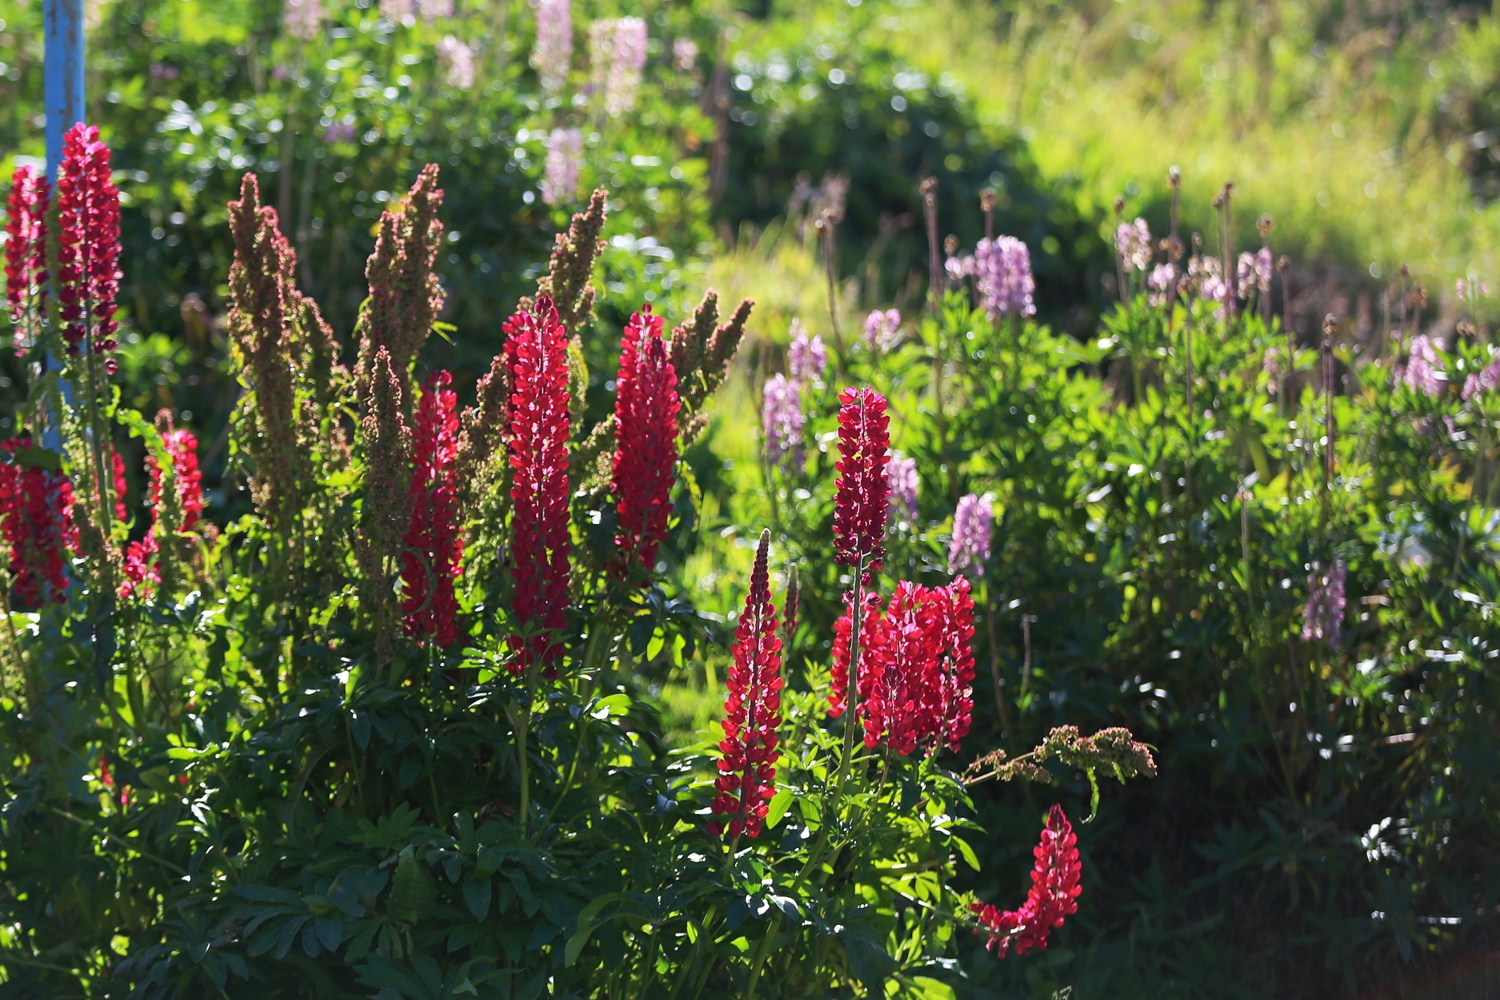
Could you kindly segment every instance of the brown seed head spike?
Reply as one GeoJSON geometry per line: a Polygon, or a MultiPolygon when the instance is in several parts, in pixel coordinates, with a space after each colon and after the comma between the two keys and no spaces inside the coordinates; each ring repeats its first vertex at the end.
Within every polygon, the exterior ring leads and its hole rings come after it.
{"type": "Polygon", "coordinates": [[[983,212],[992,212],[996,205],[996,192],[991,188],[985,188],[981,193],[981,207],[983,212]]]}
{"type": "Polygon", "coordinates": [[[1268,214],[1264,214],[1260,218],[1257,225],[1258,231],[1263,240],[1267,239],[1273,230],[1274,224],[1272,217],[1268,214]]]}
{"type": "Polygon", "coordinates": [[[394,575],[404,533],[410,519],[412,501],[409,494],[412,456],[412,434],[403,414],[409,403],[403,397],[403,381],[394,370],[389,350],[382,346],[372,358],[368,407],[361,424],[366,469],[363,531],[355,546],[356,558],[369,586],[364,590],[376,636],[376,656],[378,663],[388,662],[396,623],[395,603],[388,582],[394,575]]]}
{"type": "Polygon", "coordinates": [[[1113,205],[1114,211],[1117,218],[1123,217],[1126,201],[1123,195],[1117,195],[1114,200],[1113,205]]]}
{"type": "Polygon", "coordinates": [[[754,305],[754,300],[744,299],[738,305],[728,321],[718,326],[708,341],[703,369],[705,387],[703,398],[697,401],[697,407],[722,385],[727,377],[729,366],[738,350],[754,305]]]}
{"type": "Polygon", "coordinates": [[[493,358],[489,372],[480,378],[476,386],[477,405],[466,409],[462,415],[454,466],[463,508],[469,507],[474,499],[474,492],[486,479],[482,472],[492,459],[503,457],[505,431],[507,426],[507,409],[513,385],[513,375],[501,353],[493,358]]]}
{"type": "Polygon", "coordinates": [[[241,199],[227,203],[235,256],[229,272],[230,310],[228,321],[229,335],[251,381],[251,391],[244,404],[251,419],[246,446],[255,467],[251,482],[253,498],[275,527],[283,531],[300,507],[299,490],[309,471],[308,455],[299,443],[295,391],[298,339],[293,317],[302,300],[294,285],[295,253],[280,231],[275,210],[261,206],[256,175],[247,173],[242,180],[241,199]]]}
{"type": "Polygon", "coordinates": [[[607,191],[596,188],[585,211],[573,215],[566,234],[557,234],[548,272],[538,283],[538,295],[551,298],[561,321],[570,335],[576,335],[592,314],[595,292],[590,282],[594,263],[605,247],[599,237],[606,220],[607,191]]]}
{"type": "Polygon", "coordinates": [[[691,323],[673,328],[669,348],[669,359],[678,375],[679,395],[685,398],[688,394],[688,382],[697,379],[718,319],[718,293],[710,288],[694,313],[691,323]]]}
{"type": "Polygon", "coordinates": [[[1181,173],[1179,168],[1174,165],[1169,170],[1168,176],[1169,186],[1173,189],[1180,189],[1181,185],[1181,173]]]}
{"type": "MultiPolygon", "coordinates": [[[[445,297],[434,267],[441,245],[444,225],[438,218],[444,191],[437,186],[438,170],[436,163],[425,166],[403,200],[382,214],[375,248],[366,265],[369,297],[359,317],[361,340],[356,375],[362,396],[367,390],[368,371],[375,355],[381,347],[389,349],[392,369],[405,387],[408,369],[442,309],[445,297]]],[[[405,405],[410,405],[412,393],[404,391],[405,405]]]]}
{"type": "Polygon", "coordinates": [[[369,408],[361,421],[366,455],[365,528],[376,555],[383,560],[396,557],[410,515],[409,485],[411,474],[412,437],[404,415],[409,403],[404,397],[403,380],[397,375],[390,350],[381,346],[372,362],[369,408]]]}

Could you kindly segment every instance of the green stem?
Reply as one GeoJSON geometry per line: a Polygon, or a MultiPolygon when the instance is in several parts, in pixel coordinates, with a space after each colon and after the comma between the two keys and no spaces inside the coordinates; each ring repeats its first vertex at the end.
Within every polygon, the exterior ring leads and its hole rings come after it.
{"type": "MultiPolygon", "coordinates": [[[[529,802],[529,770],[528,757],[529,701],[524,709],[517,705],[512,706],[510,712],[514,729],[517,752],[519,791],[519,801],[517,817],[517,824],[522,838],[526,837],[529,802]]],[[[528,682],[527,688],[528,700],[533,686],[528,682]]]]}
{"type": "MultiPolygon", "coordinates": [[[[855,744],[858,675],[862,618],[862,578],[866,559],[861,554],[855,566],[851,612],[851,636],[846,688],[845,727],[843,749],[834,790],[834,806],[838,804],[842,797],[855,744]]],[[[825,826],[837,809],[830,809],[828,815],[823,818],[825,826]]]]}
{"type": "Polygon", "coordinates": [[[760,944],[754,957],[747,985],[746,1000],[754,1000],[759,977],[771,944],[779,933],[781,921],[781,914],[778,910],[771,923],[765,937],[760,944]]]}

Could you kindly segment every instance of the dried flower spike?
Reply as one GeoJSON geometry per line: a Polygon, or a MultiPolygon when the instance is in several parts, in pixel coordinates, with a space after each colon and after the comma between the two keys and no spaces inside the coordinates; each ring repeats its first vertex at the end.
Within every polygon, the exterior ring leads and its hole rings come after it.
{"type": "Polygon", "coordinates": [[[406,373],[442,309],[445,297],[434,268],[445,230],[438,216],[445,192],[437,186],[438,166],[430,163],[422,169],[404,199],[382,214],[375,246],[365,269],[370,292],[358,319],[361,336],[356,373],[362,397],[368,390],[368,373],[378,350],[384,346],[390,353],[393,370],[406,390],[406,373]]]}

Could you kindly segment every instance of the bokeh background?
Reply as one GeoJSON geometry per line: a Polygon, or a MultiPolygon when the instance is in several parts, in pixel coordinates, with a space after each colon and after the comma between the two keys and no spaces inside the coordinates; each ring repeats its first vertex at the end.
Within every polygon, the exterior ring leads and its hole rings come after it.
{"type": "MultiPolygon", "coordinates": [[[[997,192],[996,229],[1026,241],[1036,269],[1039,318],[1056,330],[1087,338],[1115,301],[1114,200],[1162,234],[1169,224],[1168,168],[1181,169],[1183,230],[1214,233],[1213,195],[1232,180],[1236,244],[1258,245],[1257,220],[1273,217],[1272,245],[1291,265],[1276,306],[1306,338],[1332,312],[1353,345],[1375,343],[1414,283],[1427,288],[1431,332],[1451,331],[1460,314],[1453,281],[1493,281],[1500,217],[1500,19],[1488,4],[1375,0],[966,0],[647,0],[637,3],[574,0],[572,69],[559,87],[542,88],[532,61],[537,12],[523,0],[89,0],[89,109],[113,150],[124,206],[122,396],[131,407],[169,407],[200,431],[210,516],[225,523],[249,508],[244,485],[224,476],[233,383],[222,331],[230,250],[223,206],[253,169],[298,251],[301,281],[347,346],[365,286],[363,268],[379,213],[427,161],[441,163],[447,226],[445,328],[426,358],[469,386],[498,347],[501,323],[542,270],[554,234],[593,185],[611,189],[599,343],[608,342],[635,301],[680,319],[706,288],[758,299],[751,335],[712,429],[688,454],[706,520],[724,525],[724,545],[672,549],[675,585],[702,608],[727,613],[743,595],[745,525],[759,493],[758,382],[783,353],[793,318],[831,343],[876,306],[917,313],[927,293],[927,249],[918,179],[938,178],[940,232],[969,247],[983,232],[980,190],[997,192]],[[600,105],[589,25],[619,15],[642,16],[648,28],[647,67],[633,108],[618,114],[600,105]],[[547,158],[563,129],[579,129],[578,181],[572,196],[542,197],[547,158]],[[831,254],[823,254],[812,221],[833,207],[841,216],[831,254]]],[[[1004,622],[993,653],[1010,671],[1031,655],[1038,689],[1034,723],[1125,720],[1163,749],[1163,777],[1110,800],[1085,834],[1086,906],[1043,957],[1003,964],[969,955],[964,989],[972,996],[1187,997],[1480,997],[1500,992],[1494,915],[1452,923],[1422,897],[1456,869],[1495,898],[1493,819],[1464,828],[1475,848],[1440,872],[1392,858],[1336,821],[1345,774],[1313,779],[1306,794],[1272,792],[1236,772],[1233,705],[1171,687],[1155,660],[1171,643],[1111,652],[1074,617],[1044,616],[1024,653],[1019,612],[1004,622]],[[1099,684],[1104,655],[1133,682],[1099,684]]],[[[0,0],[0,169],[43,155],[41,0],[0,0]]],[[[1039,792],[989,787],[976,802],[993,837],[981,845],[981,887],[995,895],[1023,887],[1039,792]]],[[[713,654],[656,686],[660,708],[685,743],[711,722],[721,699],[713,654]]],[[[11,413],[26,379],[11,357],[0,358],[0,412],[11,413]]],[[[1011,737],[981,690],[978,739],[1011,737]]],[[[612,387],[595,376],[590,405],[602,413],[612,387]]],[[[1411,770],[1416,797],[1443,760],[1411,770]]],[[[1494,303],[1480,299],[1475,318],[1486,337],[1494,303]]],[[[1439,815],[1428,832],[1436,843],[1457,827],[1439,815]]],[[[1463,744],[1482,758],[1495,741],[1463,744]]]]}

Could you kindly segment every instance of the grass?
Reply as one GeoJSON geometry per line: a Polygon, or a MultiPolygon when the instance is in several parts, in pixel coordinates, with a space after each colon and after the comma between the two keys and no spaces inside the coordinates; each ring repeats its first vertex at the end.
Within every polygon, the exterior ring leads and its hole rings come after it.
{"type": "MultiPolygon", "coordinates": [[[[1342,269],[1346,277],[1389,278],[1403,262],[1430,287],[1447,295],[1455,277],[1492,277],[1500,244],[1500,207],[1476,203],[1464,165],[1472,143],[1441,110],[1466,88],[1482,90],[1500,38],[1500,23],[1488,16],[1470,24],[1405,13],[1397,31],[1389,21],[1364,23],[1325,4],[1119,0],[977,4],[952,1],[864,3],[854,14],[847,1],[797,5],[796,30],[832,25],[887,44],[913,66],[960,82],[990,131],[1020,131],[1047,180],[1072,183],[1082,210],[1107,220],[1115,196],[1126,195],[1128,215],[1142,212],[1160,225],[1169,199],[1165,175],[1172,164],[1182,169],[1185,224],[1213,238],[1210,200],[1227,179],[1234,182],[1237,243],[1256,242],[1254,223],[1263,212],[1274,216],[1277,251],[1342,269]]],[[[762,28],[761,44],[775,44],[782,26],[762,28]]]]}

